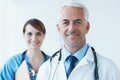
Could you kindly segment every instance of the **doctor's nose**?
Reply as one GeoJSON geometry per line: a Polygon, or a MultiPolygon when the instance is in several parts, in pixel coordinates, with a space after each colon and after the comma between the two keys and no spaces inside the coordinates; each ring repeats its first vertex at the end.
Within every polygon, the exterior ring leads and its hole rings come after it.
{"type": "Polygon", "coordinates": [[[68,29],[71,31],[73,31],[75,28],[74,24],[72,23],[70,23],[68,29]]]}

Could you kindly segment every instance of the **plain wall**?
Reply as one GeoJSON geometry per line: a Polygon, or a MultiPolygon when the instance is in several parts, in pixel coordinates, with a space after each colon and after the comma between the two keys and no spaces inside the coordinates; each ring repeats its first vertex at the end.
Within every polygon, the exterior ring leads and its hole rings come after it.
{"type": "MultiPolygon", "coordinates": [[[[60,48],[61,44],[60,45],[61,41],[59,35],[56,28],[56,21],[57,15],[60,9],[61,5],[65,3],[70,0],[0,0],[0,67],[2,67],[5,62],[12,56],[19,53],[24,52],[22,51],[26,50],[26,46],[22,33],[22,29],[24,24],[28,19],[33,18],[37,18],[41,20],[45,24],[47,31],[47,32],[44,43],[43,42],[42,50],[48,54],[51,55],[60,48]]],[[[100,53],[102,55],[114,61],[119,67],[120,69],[120,59],[119,61],[120,55],[120,41],[119,33],[120,35],[120,26],[119,22],[120,16],[120,0],[79,0],[80,2],[85,4],[89,11],[90,15],[89,20],[91,27],[89,32],[87,35],[87,43],[88,43],[94,47],[95,47],[96,51],[100,53]]]]}

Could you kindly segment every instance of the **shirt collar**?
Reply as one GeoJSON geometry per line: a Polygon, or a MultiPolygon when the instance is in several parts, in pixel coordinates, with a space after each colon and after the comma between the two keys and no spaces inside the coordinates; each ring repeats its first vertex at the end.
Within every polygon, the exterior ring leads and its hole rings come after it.
{"type": "MultiPolygon", "coordinates": [[[[73,54],[79,61],[84,57],[89,47],[88,44],[85,44],[83,47],[73,54]]],[[[70,55],[71,55],[69,51],[64,47],[63,46],[62,53],[62,58],[63,56],[62,60],[65,61],[66,58],[70,55]]]]}

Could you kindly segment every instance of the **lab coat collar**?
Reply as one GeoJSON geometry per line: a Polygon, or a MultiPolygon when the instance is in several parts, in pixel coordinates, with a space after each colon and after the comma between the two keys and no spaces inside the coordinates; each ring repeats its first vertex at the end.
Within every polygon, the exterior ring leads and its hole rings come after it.
{"type": "Polygon", "coordinates": [[[81,60],[76,67],[76,69],[79,65],[80,66],[87,64],[89,62],[94,62],[94,58],[93,53],[91,47],[89,47],[87,53],[86,54],[81,60]]]}

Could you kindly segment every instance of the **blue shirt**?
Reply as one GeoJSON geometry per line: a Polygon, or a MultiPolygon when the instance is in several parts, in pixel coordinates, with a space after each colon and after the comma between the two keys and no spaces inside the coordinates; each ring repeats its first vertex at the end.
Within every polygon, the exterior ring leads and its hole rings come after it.
{"type": "MultiPolygon", "coordinates": [[[[10,58],[7,63],[3,66],[3,68],[0,73],[0,80],[15,80],[15,74],[17,70],[21,64],[23,60],[26,60],[27,64],[28,70],[31,69],[32,69],[32,67],[28,58],[25,53],[25,52],[18,54],[10,58]]],[[[44,53],[45,52],[42,52],[44,57],[43,60],[44,63],[47,59],[48,61],[49,56],[44,53]]],[[[37,73],[36,72],[35,76],[34,76],[29,79],[33,80],[36,80],[37,73]]]]}
{"type": "MultiPolygon", "coordinates": [[[[73,54],[73,56],[75,56],[78,60],[75,65],[77,65],[85,55],[89,47],[88,44],[85,44],[83,47],[73,54]]],[[[69,61],[65,61],[67,57],[71,55],[71,53],[64,48],[63,47],[62,54],[62,58],[63,56],[62,60],[64,61],[66,72],[68,70],[70,63],[69,61]]]]}

